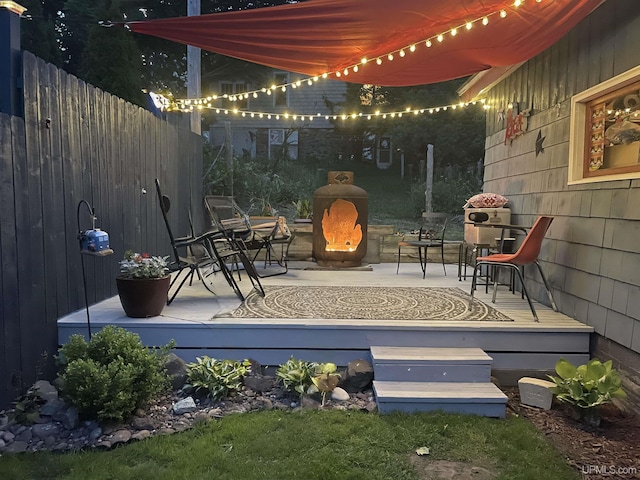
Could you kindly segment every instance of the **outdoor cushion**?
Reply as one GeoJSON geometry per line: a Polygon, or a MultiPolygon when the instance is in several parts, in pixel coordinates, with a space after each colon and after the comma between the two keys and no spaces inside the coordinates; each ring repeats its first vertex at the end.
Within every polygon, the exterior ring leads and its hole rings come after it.
{"type": "Polygon", "coordinates": [[[504,207],[508,203],[508,199],[501,195],[493,193],[482,193],[474,196],[467,200],[466,205],[462,208],[466,208],[469,206],[476,208],[497,208],[504,207]]]}

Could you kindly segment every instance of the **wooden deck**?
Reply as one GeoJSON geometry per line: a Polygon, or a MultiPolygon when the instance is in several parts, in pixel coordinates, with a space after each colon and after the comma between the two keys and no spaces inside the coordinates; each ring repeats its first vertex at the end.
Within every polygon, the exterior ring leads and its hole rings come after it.
{"type": "MultiPolygon", "coordinates": [[[[285,362],[291,355],[309,361],[332,362],[342,366],[359,357],[371,361],[370,346],[409,347],[473,347],[482,349],[493,358],[492,373],[506,384],[514,384],[521,375],[533,375],[552,370],[558,358],[562,356],[575,363],[586,363],[589,355],[589,338],[593,328],[540,304],[535,304],[541,322],[534,322],[526,301],[501,287],[494,307],[514,320],[510,322],[468,321],[442,321],[422,322],[397,320],[277,319],[212,318],[216,313],[233,310],[240,303],[221,278],[216,297],[197,284],[183,289],[172,304],[166,307],[161,316],[148,319],[134,319],[125,317],[117,296],[90,307],[91,326],[94,332],[108,324],[121,326],[139,334],[145,345],[163,345],[174,339],[177,345],[176,353],[189,362],[204,354],[217,358],[252,358],[264,365],[277,365],[285,362]]],[[[431,264],[424,281],[418,264],[402,263],[399,276],[395,272],[395,263],[373,264],[371,271],[333,270],[304,270],[311,263],[293,262],[288,274],[264,279],[264,285],[405,286],[458,287],[468,292],[471,280],[458,282],[456,265],[447,265],[447,277],[443,274],[441,265],[431,264]]],[[[64,343],[72,333],[87,334],[87,318],[85,309],[58,319],[59,342],[64,343]]],[[[475,293],[478,299],[490,304],[490,296],[480,289],[475,293]]],[[[252,287],[246,278],[240,284],[247,295],[252,287]]]]}

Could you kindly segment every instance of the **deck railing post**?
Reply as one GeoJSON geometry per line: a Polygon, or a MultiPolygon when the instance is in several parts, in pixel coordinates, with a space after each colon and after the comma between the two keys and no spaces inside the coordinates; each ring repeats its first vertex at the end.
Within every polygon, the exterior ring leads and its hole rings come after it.
{"type": "Polygon", "coordinates": [[[22,71],[21,66],[20,27],[20,16],[27,9],[11,1],[1,1],[0,6],[0,112],[15,116],[23,116],[22,84],[21,75],[22,71]]]}

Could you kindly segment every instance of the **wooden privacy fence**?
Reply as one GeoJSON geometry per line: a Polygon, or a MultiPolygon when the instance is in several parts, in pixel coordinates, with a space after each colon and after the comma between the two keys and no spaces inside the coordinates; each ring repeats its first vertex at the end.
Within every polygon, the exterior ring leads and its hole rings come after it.
{"type": "Polygon", "coordinates": [[[90,305],[114,295],[118,263],[126,249],[168,256],[171,247],[161,219],[154,188],[154,178],[160,178],[163,189],[172,199],[171,220],[177,234],[187,233],[189,227],[187,211],[192,208],[197,219],[202,200],[202,138],[189,130],[188,119],[181,116],[159,119],[150,112],[91,86],[24,51],[23,56],[24,119],[0,114],[0,279],[0,409],[41,375],[53,374],[53,357],[57,349],[56,321],[60,316],[85,307],[78,231],[92,228],[88,207],[81,206],[79,230],[77,216],[79,202],[86,199],[95,209],[98,227],[108,232],[113,255],[105,257],[85,257],[88,297],[90,305]]]}

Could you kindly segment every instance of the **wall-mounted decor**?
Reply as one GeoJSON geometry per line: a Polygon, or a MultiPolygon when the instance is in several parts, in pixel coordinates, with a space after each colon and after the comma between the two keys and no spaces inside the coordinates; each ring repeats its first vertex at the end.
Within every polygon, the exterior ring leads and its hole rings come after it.
{"type": "Polygon", "coordinates": [[[542,137],[541,130],[539,130],[536,140],[535,145],[535,150],[536,158],[540,153],[544,153],[544,148],[543,143],[546,138],[546,136],[542,137]]]}
{"type": "Polygon", "coordinates": [[[519,111],[519,106],[517,102],[513,102],[509,107],[506,114],[506,121],[507,121],[505,133],[505,146],[508,141],[510,145],[513,139],[527,131],[528,127],[528,118],[533,108],[530,108],[525,110],[519,111]]]}
{"type": "Polygon", "coordinates": [[[636,178],[640,178],[640,65],[626,72],[572,97],[570,144],[569,151],[569,184],[636,178]]]}

